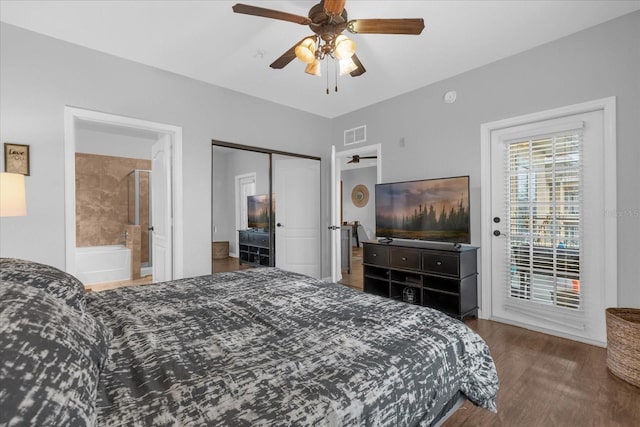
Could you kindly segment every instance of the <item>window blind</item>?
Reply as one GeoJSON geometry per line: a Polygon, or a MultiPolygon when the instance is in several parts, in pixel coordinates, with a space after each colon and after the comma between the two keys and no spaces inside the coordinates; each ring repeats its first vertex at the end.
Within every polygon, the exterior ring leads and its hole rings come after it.
{"type": "Polygon", "coordinates": [[[531,137],[519,137],[506,141],[505,176],[507,236],[505,273],[506,277],[505,302],[507,308],[579,328],[584,328],[582,304],[584,293],[589,291],[581,280],[580,264],[582,245],[583,183],[582,122],[579,126],[571,123],[571,129],[554,129],[554,133],[531,137]]]}

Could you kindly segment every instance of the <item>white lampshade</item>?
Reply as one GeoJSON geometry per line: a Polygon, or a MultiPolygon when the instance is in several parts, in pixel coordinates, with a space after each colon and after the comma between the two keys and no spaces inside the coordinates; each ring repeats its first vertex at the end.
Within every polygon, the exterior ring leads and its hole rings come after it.
{"type": "Polygon", "coordinates": [[[19,216],[26,216],[26,199],[24,175],[12,173],[0,172],[0,217],[19,216]]]}

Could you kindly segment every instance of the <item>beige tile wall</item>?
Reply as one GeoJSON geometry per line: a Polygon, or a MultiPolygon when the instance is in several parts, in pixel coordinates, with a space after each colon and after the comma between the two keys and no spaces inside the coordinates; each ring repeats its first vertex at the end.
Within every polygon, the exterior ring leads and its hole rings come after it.
{"type": "MultiPolygon", "coordinates": [[[[128,223],[127,198],[127,174],[134,169],[143,169],[148,170],[152,167],[150,160],[116,157],[82,153],[76,153],[76,238],[78,247],[120,244],[123,240],[121,235],[125,230],[128,223]]],[[[141,221],[141,262],[148,262],[148,203],[142,203],[140,215],[145,222],[141,221]]],[[[141,179],[141,200],[148,202],[148,185],[142,185],[143,179],[141,179]]]]}

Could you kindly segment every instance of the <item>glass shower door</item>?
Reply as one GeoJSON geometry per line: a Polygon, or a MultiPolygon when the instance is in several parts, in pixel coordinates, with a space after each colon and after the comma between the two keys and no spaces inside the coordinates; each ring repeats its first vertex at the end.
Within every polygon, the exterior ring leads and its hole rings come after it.
{"type": "Polygon", "coordinates": [[[127,175],[128,199],[128,221],[129,225],[135,225],[140,227],[140,254],[141,276],[146,276],[151,274],[152,260],[152,234],[150,228],[152,221],[151,198],[150,183],[151,185],[151,170],[134,169],[127,175]]]}

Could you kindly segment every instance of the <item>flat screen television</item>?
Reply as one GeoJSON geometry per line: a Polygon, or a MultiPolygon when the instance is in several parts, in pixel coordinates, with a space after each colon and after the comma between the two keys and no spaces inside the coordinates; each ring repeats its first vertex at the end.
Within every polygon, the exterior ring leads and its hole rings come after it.
{"type": "MultiPolygon", "coordinates": [[[[257,195],[247,196],[248,228],[257,229],[269,229],[269,197],[266,193],[261,195],[257,195]]],[[[275,198],[272,196],[272,206],[275,207],[275,198]]],[[[272,209],[274,215],[276,210],[272,209]]]]}
{"type": "Polygon", "coordinates": [[[460,243],[470,243],[470,225],[469,176],[454,177],[379,184],[375,185],[376,233],[377,237],[460,243]]]}

